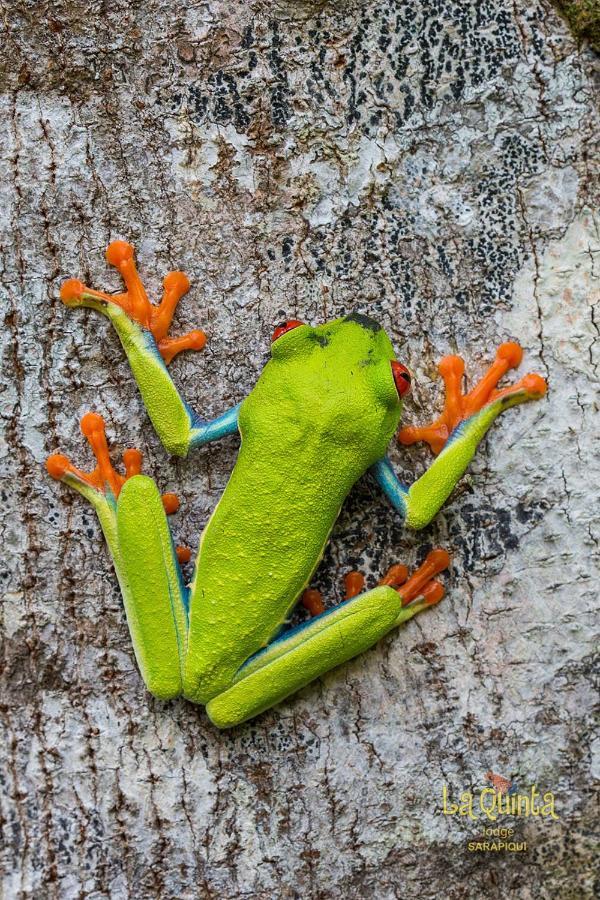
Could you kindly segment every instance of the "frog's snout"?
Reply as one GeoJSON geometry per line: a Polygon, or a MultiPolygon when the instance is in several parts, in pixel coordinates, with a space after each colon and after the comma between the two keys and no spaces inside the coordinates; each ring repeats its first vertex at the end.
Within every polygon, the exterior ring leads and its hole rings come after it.
{"type": "Polygon", "coordinates": [[[383,329],[381,325],[373,319],[358,312],[353,312],[345,317],[344,321],[357,323],[358,324],[365,329],[377,332],[383,329]]]}

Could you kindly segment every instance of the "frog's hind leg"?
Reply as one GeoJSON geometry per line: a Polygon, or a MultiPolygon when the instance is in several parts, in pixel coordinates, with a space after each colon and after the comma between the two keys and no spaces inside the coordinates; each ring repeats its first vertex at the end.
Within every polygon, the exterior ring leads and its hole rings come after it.
{"type": "Polygon", "coordinates": [[[111,464],[102,416],[88,412],[81,421],[81,429],[91,446],[97,461],[95,469],[88,473],[77,468],[65,456],[57,454],[48,458],[47,467],[50,475],[72,487],[89,500],[96,512],[112,556],[121,591],[136,658],[143,678],[150,692],[159,698],[168,699],[180,695],[182,682],[181,674],[187,634],[186,590],[181,579],[176,550],[172,542],[165,511],[174,511],[178,504],[174,495],[160,495],[152,479],[141,475],[142,455],[138,450],[127,450],[124,454],[125,475],[120,474],[111,464]]]}
{"type": "Polygon", "coordinates": [[[120,494],[117,506],[117,530],[121,563],[123,595],[128,623],[139,668],[148,689],[153,695],[162,699],[170,699],[181,695],[184,663],[187,644],[187,590],[183,582],[176,549],[173,543],[162,500],[154,481],[147,476],[137,475],[126,483],[120,494]]]}
{"type": "MultiPolygon", "coordinates": [[[[255,655],[240,668],[232,686],[211,700],[206,707],[209,718],[220,728],[231,727],[259,714],[311,682],[322,674],[356,656],[373,645],[390,630],[441,599],[443,590],[438,582],[432,581],[432,576],[446,568],[449,561],[448,555],[441,551],[432,551],[423,565],[401,586],[393,579],[365,593],[353,596],[336,607],[322,612],[300,626],[285,633],[255,655]]],[[[355,578],[354,584],[346,582],[347,593],[352,593],[358,582],[355,578]]]]}
{"type": "MultiPolygon", "coordinates": [[[[413,606],[411,615],[440,601],[444,595],[444,590],[441,584],[433,580],[433,576],[447,568],[450,563],[450,557],[446,550],[438,549],[432,551],[418,569],[409,578],[409,570],[405,564],[394,564],[389,568],[384,577],[380,579],[379,584],[392,587],[400,594],[403,608],[416,599],[427,601],[418,608],[413,606]]],[[[343,600],[347,601],[361,594],[365,586],[365,576],[361,571],[353,570],[344,575],[344,584],[345,592],[343,600]]],[[[321,591],[307,587],[301,598],[301,603],[311,616],[315,617],[326,611],[321,591]]],[[[404,619],[412,617],[404,615],[404,619]]]]}

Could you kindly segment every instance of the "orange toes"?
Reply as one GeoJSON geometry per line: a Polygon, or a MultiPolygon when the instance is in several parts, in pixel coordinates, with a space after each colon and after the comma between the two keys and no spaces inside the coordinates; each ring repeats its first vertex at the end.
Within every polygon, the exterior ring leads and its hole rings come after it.
{"type": "Polygon", "coordinates": [[[517,382],[507,387],[492,392],[488,401],[498,400],[504,397],[509,397],[524,391],[530,399],[539,399],[544,396],[547,391],[547,383],[540,375],[532,373],[525,376],[517,382]]]}
{"type": "Polygon", "coordinates": [[[123,455],[123,461],[126,472],[126,478],[128,479],[136,475],[141,473],[143,457],[142,452],[135,448],[132,448],[125,451],[123,455]]]}
{"type": "Polygon", "coordinates": [[[166,275],[163,281],[163,286],[165,291],[176,293],[177,295],[181,296],[189,290],[190,286],[190,282],[185,273],[178,271],[172,271],[166,275]]]}
{"type": "Polygon", "coordinates": [[[69,459],[65,456],[61,454],[53,454],[46,459],[46,468],[49,474],[53,479],[60,480],[62,479],[71,466],[69,459]]]}
{"type": "Polygon", "coordinates": [[[416,426],[404,426],[398,431],[397,438],[400,444],[407,446],[419,440],[420,428],[416,426]]]}
{"type": "Polygon", "coordinates": [[[51,477],[61,480],[69,473],[96,490],[102,492],[108,487],[116,498],[125,479],[115,471],[110,461],[108,447],[105,434],[105,424],[103,419],[100,415],[93,413],[87,413],[81,418],[80,427],[82,432],[89,442],[97,464],[93,471],[85,472],[78,469],[62,454],[55,454],[49,457],[46,463],[46,467],[51,477]]]}
{"type": "MultiPolygon", "coordinates": [[[[398,591],[402,598],[402,606],[406,605],[419,596],[428,596],[423,592],[428,586],[434,576],[438,574],[448,567],[450,563],[450,557],[446,550],[441,549],[437,549],[430,552],[423,563],[418,567],[408,580],[398,591]]],[[[440,585],[435,591],[439,591],[440,585]]],[[[430,602],[438,602],[438,600],[434,600],[430,602]]]]}
{"type": "Polygon", "coordinates": [[[325,608],[321,594],[319,590],[309,588],[304,591],[301,598],[301,602],[305,609],[309,612],[312,617],[319,615],[325,611],[325,608]]]}
{"type": "Polygon", "coordinates": [[[106,251],[106,258],[108,263],[118,268],[121,263],[133,258],[134,252],[133,246],[127,242],[120,240],[116,240],[109,244],[106,251]]]}
{"type": "MultiPolygon", "coordinates": [[[[301,605],[309,612],[312,617],[319,615],[325,611],[325,607],[321,593],[318,589],[306,588],[300,599],[301,605]]],[[[360,571],[351,571],[344,576],[345,595],[343,599],[347,601],[354,598],[363,591],[365,584],[365,577],[360,571]]]]}
{"type": "Polygon", "coordinates": [[[409,575],[408,568],[402,564],[395,564],[390,567],[383,578],[379,582],[380,585],[387,585],[396,588],[404,584],[407,580],[409,575]]]}
{"type": "Polygon", "coordinates": [[[432,574],[437,574],[446,569],[450,565],[451,559],[449,554],[446,550],[439,548],[440,549],[435,549],[430,552],[427,557],[425,563],[432,567],[432,574]]]}
{"type": "Polygon", "coordinates": [[[206,343],[206,336],[204,332],[198,329],[180,337],[170,338],[164,338],[158,342],[158,348],[167,366],[177,354],[186,350],[202,350],[206,343]]]}
{"type": "Polygon", "coordinates": [[[517,368],[521,363],[523,356],[523,349],[515,342],[507,342],[500,345],[496,354],[496,358],[503,360],[507,363],[509,368],[517,368]]]}
{"type": "Polygon", "coordinates": [[[523,351],[519,344],[513,341],[502,343],[497,349],[494,361],[481,378],[468,393],[464,394],[462,384],[465,368],[461,357],[451,355],[443,358],[437,367],[444,380],[446,393],[443,411],[437,420],[428,425],[404,427],[398,432],[398,439],[401,444],[408,445],[421,441],[428,443],[435,456],[444,448],[450,435],[459,424],[477,413],[493,401],[525,392],[527,396],[518,398],[517,402],[530,399],[539,399],[548,390],[545,381],[538,375],[527,375],[515,384],[498,390],[497,385],[510,369],[519,367],[523,357],[523,351]]]}
{"type": "Polygon", "coordinates": [[[528,393],[535,397],[541,397],[546,394],[548,387],[546,380],[542,376],[532,373],[525,376],[522,380],[523,386],[528,393]]]}
{"type": "Polygon", "coordinates": [[[81,297],[86,288],[84,284],[77,279],[68,279],[60,286],[60,298],[65,303],[72,301],[81,299],[81,297]]]}
{"type": "Polygon", "coordinates": [[[360,571],[352,571],[344,577],[345,593],[344,600],[351,599],[361,593],[365,585],[365,577],[360,571]]]}
{"type": "Polygon", "coordinates": [[[188,563],[191,559],[191,550],[189,547],[181,546],[181,545],[176,547],[176,553],[179,564],[184,564],[188,563]]]}
{"type": "Polygon", "coordinates": [[[444,424],[434,425],[428,426],[408,426],[401,429],[397,436],[400,443],[405,446],[411,445],[420,441],[428,443],[432,452],[436,455],[439,454],[446,444],[450,431],[448,427],[444,424]]]}
{"type": "Polygon", "coordinates": [[[406,606],[417,598],[421,598],[423,606],[430,606],[439,602],[443,597],[445,592],[443,586],[432,578],[450,565],[450,557],[448,552],[442,549],[435,549],[430,552],[423,563],[408,578],[408,570],[406,566],[399,564],[392,566],[380,581],[379,585],[387,585],[395,589],[401,598],[402,607],[406,606]]]}
{"type": "Polygon", "coordinates": [[[445,594],[445,589],[438,581],[432,581],[424,587],[421,593],[425,606],[433,606],[442,600],[445,594]]]}
{"type": "MultiPolygon", "coordinates": [[[[140,473],[142,468],[142,454],[138,449],[130,448],[123,453],[125,475],[121,474],[113,465],[110,456],[110,451],[105,432],[105,422],[102,416],[96,413],[88,412],[80,419],[80,428],[90,446],[96,462],[95,469],[86,472],[74,466],[67,457],[61,454],[53,454],[46,460],[46,468],[51,477],[61,481],[68,474],[77,482],[87,485],[99,493],[112,495],[114,501],[118,497],[123,486],[128,479],[140,473]]],[[[178,508],[179,502],[175,495],[166,495],[174,498],[174,508],[178,508]]]]}
{"type": "Polygon", "coordinates": [[[178,511],[180,507],[180,501],[178,497],[175,493],[168,492],[162,495],[162,500],[163,506],[167,515],[171,515],[178,511]]]}
{"type": "Polygon", "coordinates": [[[125,283],[125,292],[110,294],[88,288],[78,279],[69,279],[60,287],[60,297],[65,304],[73,306],[92,299],[120,307],[130,319],[152,334],[167,365],[179,353],[185,350],[201,350],[206,342],[206,335],[199,329],[179,338],[167,337],[178,302],[190,287],[190,282],[185,273],[178,271],[169,272],[163,280],[164,292],[161,302],[157,305],[151,303],[136,267],[134,256],[134,247],[126,241],[116,240],[107,245],[106,256],[107,262],[118,269],[125,283]]]}
{"type": "Polygon", "coordinates": [[[197,329],[190,332],[188,335],[184,336],[184,340],[187,340],[188,349],[201,350],[205,346],[207,338],[205,333],[201,329],[197,329]]]}
{"type": "Polygon", "coordinates": [[[441,359],[438,364],[438,371],[444,378],[451,376],[460,378],[463,376],[465,369],[465,365],[464,361],[461,357],[453,355],[448,355],[441,359]]]}
{"type": "Polygon", "coordinates": [[[105,422],[102,416],[93,412],[89,412],[83,416],[80,422],[80,428],[82,433],[88,438],[97,432],[105,432],[105,422]]]}

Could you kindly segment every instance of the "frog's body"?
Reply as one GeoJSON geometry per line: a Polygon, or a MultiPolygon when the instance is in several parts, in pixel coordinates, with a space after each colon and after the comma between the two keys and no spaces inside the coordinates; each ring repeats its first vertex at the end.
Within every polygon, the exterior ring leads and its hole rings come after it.
{"type": "Polygon", "coordinates": [[[280,338],[254,389],[242,403],[237,421],[242,442],[231,478],[204,532],[190,597],[190,643],[184,684],[186,695],[203,703],[232,681],[236,671],[249,656],[269,643],[289,614],[316,568],[344,500],[356,480],[383,455],[400,419],[400,401],[389,370],[394,351],[384,330],[364,327],[350,318],[312,329],[305,325],[280,338]],[[221,647],[222,623],[236,620],[236,650],[221,647]]]}
{"type": "Polygon", "coordinates": [[[178,395],[163,362],[181,349],[203,345],[199,331],[177,340],[165,337],[171,315],[186,284],[179,272],[167,276],[163,304],[151,308],[136,274],[130,246],[116,241],[106,254],[124,275],[128,292],[113,298],[69,281],[62,292],[67,304],[97,307],[111,317],[124,345],[154,425],[166,447],[177,454],[239,429],[242,443],[230,480],[202,535],[190,591],[185,588],[155,482],[139,474],[140,464],[126,459],[127,480],[110,469],[101,418],[90,413],[81,424],[98,458],[98,468],[88,477],[62,457],[51,457],[48,470],[83,493],[95,506],[114,559],[140,669],[151,692],[164,699],[181,695],[206,705],[212,721],[224,728],[257,714],[322,673],[367,648],[389,630],[440,598],[439,586],[429,578],[448,564],[446,555],[438,550],[405,586],[385,584],[320,615],[301,627],[276,637],[314,573],[343,502],[356,481],[370,468],[390,499],[414,528],[426,523],[448,496],[488,427],[503,408],[541,395],[545,388],[538,376],[529,376],[511,390],[493,391],[499,376],[516,363],[515,344],[498,356],[490,390],[463,396],[456,392],[456,365],[445,382],[453,395],[441,419],[423,435],[429,441],[452,439],[430,469],[410,490],[397,483],[384,454],[401,418],[401,391],[392,367],[399,369],[389,338],[376,322],[356,314],[314,328],[297,322],[274,341],[271,357],[252,391],[240,405],[213,422],[201,423],[178,395]]]}

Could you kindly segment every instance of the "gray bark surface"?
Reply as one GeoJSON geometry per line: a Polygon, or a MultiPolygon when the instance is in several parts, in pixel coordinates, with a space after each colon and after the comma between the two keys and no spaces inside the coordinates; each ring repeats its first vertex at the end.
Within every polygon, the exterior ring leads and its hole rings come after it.
{"type": "MultiPolygon", "coordinates": [[[[599,458],[593,452],[598,355],[597,303],[600,244],[593,192],[597,186],[598,120],[593,90],[598,58],[576,44],[549,3],[358,0],[354,2],[64,2],[2,4],[0,207],[3,322],[2,453],[3,519],[1,864],[3,897],[218,898],[584,898],[593,896],[594,770],[594,650],[596,646],[599,458]],[[342,598],[342,574],[360,567],[372,583],[393,562],[417,563],[431,546],[443,545],[454,555],[444,603],[254,722],[226,733],[216,732],[200,707],[152,700],[137,673],[116,581],[94,515],[84,501],[45,476],[44,459],[60,449],[85,468],[91,461],[77,422],[89,408],[105,415],[115,451],[137,444],[162,489],[180,493],[183,508],[172,521],[176,540],[193,548],[233,466],[237,444],[233,437],[181,461],[167,459],[150,426],[115,335],[106,321],[91,311],[68,311],[57,298],[60,281],[69,275],[112,291],[121,285],[104,261],[104,247],[114,238],[131,240],[154,299],[166,270],[182,268],[193,285],[180,307],[175,333],[201,325],[210,336],[207,351],[178,358],[171,370],[191,404],[208,417],[243,399],[261,370],[274,324],[287,317],[316,322],[358,309],[381,321],[415,378],[404,420],[427,422],[442,400],[434,363],[448,351],[465,355],[470,377],[480,375],[500,341],[516,337],[526,349],[526,368],[549,378],[549,399],[507,413],[483,445],[463,482],[432,527],[409,535],[368,477],[359,484],[345,506],[315,584],[331,606],[342,598]],[[481,790],[488,769],[555,794],[559,819],[509,819],[528,852],[469,853],[468,843],[490,823],[441,814],[442,791],[481,790]]],[[[427,451],[391,449],[399,475],[409,482],[425,468],[427,451]]]]}

